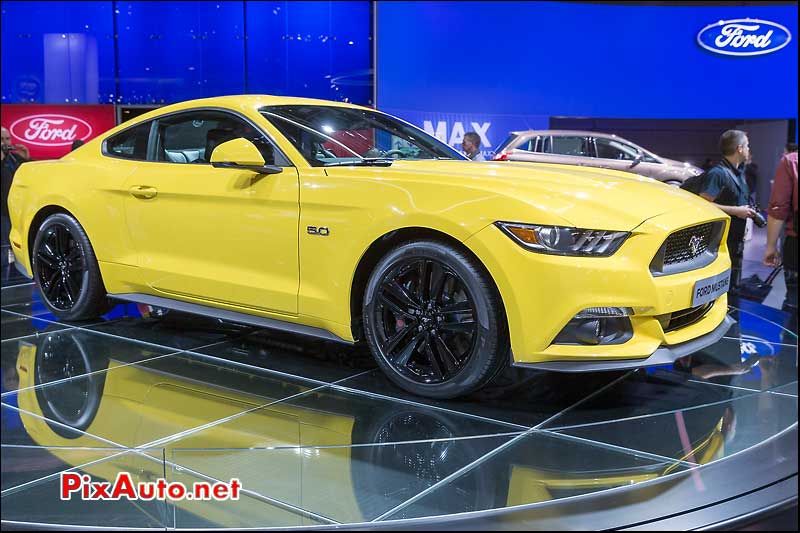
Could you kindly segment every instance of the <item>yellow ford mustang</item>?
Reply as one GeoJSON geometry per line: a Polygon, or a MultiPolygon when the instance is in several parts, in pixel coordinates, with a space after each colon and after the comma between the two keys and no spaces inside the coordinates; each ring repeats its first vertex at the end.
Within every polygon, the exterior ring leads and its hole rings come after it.
{"type": "Polygon", "coordinates": [[[88,320],[106,311],[109,299],[133,301],[351,343],[365,339],[381,368],[402,388],[428,397],[451,398],[480,388],[508,363],[555,370],[578,371],[627,368],[668,362],[717,341],[732,324],[726,313],[730,261],[725,244],[728,216],[698,197],[643,177],[608,170],[530,163],[473,163],[416,127],[369,108],[316,100],[249,95],[196,100],[164,107],[118,126],[57,161],[25,163],[18,171],[9,195],[12,246],[20,269],[37,283],[43,300],[55,316],[67,320],[88,320]]]}

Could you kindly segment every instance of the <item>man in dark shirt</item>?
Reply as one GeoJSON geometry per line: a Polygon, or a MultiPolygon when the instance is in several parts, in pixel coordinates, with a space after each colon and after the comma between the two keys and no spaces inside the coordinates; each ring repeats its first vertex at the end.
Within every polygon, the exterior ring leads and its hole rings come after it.
{"type": "Polygon", "coordinates": [[[744,164],[749,158],[749,141],[745,132],[738,130],[727,130],[720,138],[721,161],[707,173],[700,196],[713,203],[732,218],[727,239],[727,245],[732,262],[731,289],[735,288],[740,284],[746,220],[755,216],[755,210],[749,206],[750,192],[744,174],[744,164]]]}

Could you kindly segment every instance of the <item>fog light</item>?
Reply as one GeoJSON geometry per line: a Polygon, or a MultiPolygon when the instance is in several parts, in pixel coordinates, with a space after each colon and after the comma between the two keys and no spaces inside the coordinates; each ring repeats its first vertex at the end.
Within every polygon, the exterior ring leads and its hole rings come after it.
{"type": "Polygon", "coordinates": [[[628,307],[591,307],[583,310],[574,316],[575,319],[595,318],[618,317],[630,316],[634,314],[633,310],[628,307]]]}
{"type": "Polygon", "coordinates": [[[602,307],[585,309],[579,313],[562,329],[553,342],[554,344],[581,345],[597,345],[620,344],[625,342],[631,338],[633,333],[629,316],[634,312],[629,308],[602,307]]]}
{"type": "Polygon", "coordinates": [[[600,343],[602,339],[602,334],[601,319],[595,319],[593,320],[572,320],[576,322],[574,335],[576,340],[581,344],[596,345],[600,343]]]}

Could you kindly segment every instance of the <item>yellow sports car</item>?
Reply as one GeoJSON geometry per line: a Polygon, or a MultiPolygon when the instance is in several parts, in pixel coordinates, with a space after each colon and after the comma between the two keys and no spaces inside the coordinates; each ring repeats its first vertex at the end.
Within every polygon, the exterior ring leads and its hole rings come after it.
{"type": "Polygon", "coordinates": [[[250,95],[196,100],[163,107],[116,127],[59,160],[27,163],[17,171],[9,196],[12,247],[21,271],[36,281],[45,304],[61,320],[85,320],[103,313],[110,300],[133,301],[349,343],[366,340],[379,365],[396,384],[414,393],[435,398],[454,398],[481,387],[508,363],[565,371],[616,369],[669,362],[718,340],[732,323],[726,312],[730,261],[725,244],[728,216],[697,196],[639,176],[607,170],[532,163],[474,163],[412,125],[372,109],[318,100],[250,95]]]}

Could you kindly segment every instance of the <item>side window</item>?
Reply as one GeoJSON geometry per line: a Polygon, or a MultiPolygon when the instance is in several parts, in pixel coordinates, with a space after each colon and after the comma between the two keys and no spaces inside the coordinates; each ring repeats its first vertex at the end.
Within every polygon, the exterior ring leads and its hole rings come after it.
{"type": "Polygon", "coordinates": [[[634,160],[638,154],[638,150],[632,146],[618,140],[614,139],[598,137],[595,140],[598,158],[621,160],[634,160]]]}
{"type": "Polygon", "coordinates": [[[516,149],[528,151],[534,151],[533,146],[535,142],[536,138],[532,138],[534,139],[529,139],[524,141],[519,145],[514,148],[516,149]]]}
{"type": "Polygon", "coordinates": [[[214,149],[222,143],[238,138],[248,139],[258,148],[267,165],[290,166],[289,162],[275,150],[265,135],[246,122],[233,115],[217,111],[194,111],[176,115],[158,120],[158,137],[155,160],[181,164],[209,164],[214,149]]]}
{"type": "MultiPolygon", "coordinates": [[[[322,166],[327,162],[333,162],[339,157],[356,157],[350,152],[351,148],[346,143],[347,149],[338,144],[332,142],[324,136],[309,131],[280,117],[270,116],[270,122],[296,147],[311,166],[322,166]],[[344,154],[339,156],[337,152],[344,154]]],[[[368,156],[373,157],[378,156],[370,154],[368,156]]]]}
{"type": "Polygon", "coordinates": [[[152,122],[149,121],[124,131],[106,140],[106,153],[113,156],[129,159],[142,160],[146,160],[148,143],[152,122]]]}
{"type": "Polygon", "coordinates": [[[538,148],[537,151],[541,153],[552,153],[552,137],[548,136],[540,137],[539,138],[538,148]]]}
{"type": "Polygon", "coordinates": [[[589,148],[588,138],[580,136],[552,136],[552,146],[550,153],[562,155],[590,157],[591,155],[589,148]]]}

